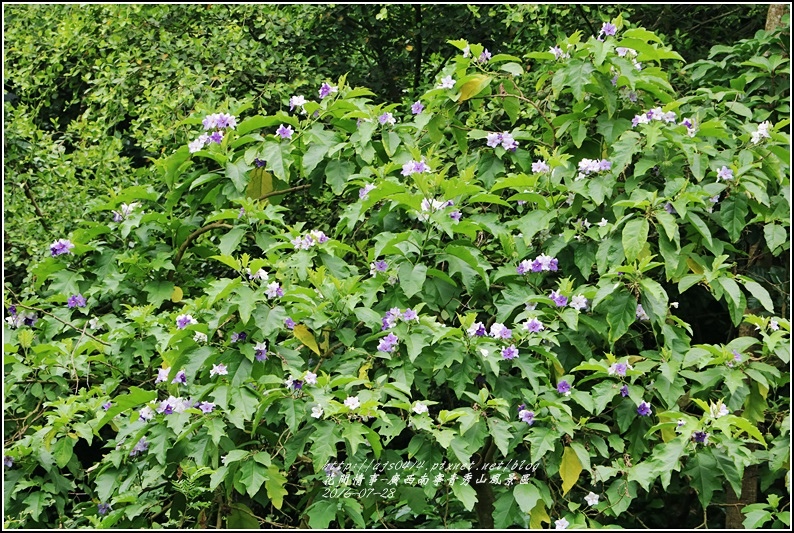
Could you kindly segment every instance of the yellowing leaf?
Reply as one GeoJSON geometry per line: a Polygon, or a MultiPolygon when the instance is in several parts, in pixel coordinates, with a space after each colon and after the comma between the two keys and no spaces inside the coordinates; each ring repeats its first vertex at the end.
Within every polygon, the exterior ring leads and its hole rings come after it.
{"type": "Polygon", "coordinates": [[[582,471],[582,465],[575,451],[570,447],[566,447],[564,451],[560,468],[560,475],[563,481],[562,486],[564,496],[574,485],[577,482],[582,471]]]}
{"type": "Polygon", "coordinates": [[[545,522],[550,524],[550,518],[547,512],[546,513],[545,505],[542,499],[537,502],[534,508],[530,512],[530,529],[543,529],[542,523],[545,522]]]}
{"type": "Polygon", "coordinates": [[[265,482],[266,491],[271,502],[276,509],[281,509],[283,502],[283,497],[289,493],[284,487],[287,481],[286,477],[280,472],[276,466],[272,465],[268,469],[268,476],[265,482]]]}
{"type": "Polygon", "coordinates": [[[458,101],[463,102],[477,95],[491,83],[491,77],[477,74],[479,75],[473,75],[470,80],[464,83],[463,84],[460,89],[461,93],[460,97],[458,101]]]}
{"type": "Polygon", "coordinates": [[[698,274],[702,274],[704,273],[704,269],[698,264],[693,260],[691,258],[687,257],[686,262],[689,267],[693,273],[698,274]]]}
{"type": "Polygon", "coordinates": [[[358,379],[364,380],[368,380],[368,371],[372,368],[372,364],[369,361],[364,364],[363,364],[359,370],[358,377],[358,379]]]}
{"type": "Polygon", "coordinates": [[[177,303],[181,301],[183,297],[183,293],[182,289],[178,286],[175,286],[172,292],[171,299],[172,302],[177,303]]]}
{"type": "Polygon", "coordinates": [[[272,174],[264,169],[264,167],[258,167],[249,171],[249,180],[245,195],[250,198],[257,199],[274,190],[273,179],[272,174]]]}
{"type": "Polygon", "coordinates": [[[293,329],[293,334],[299,341],[310,349],[318,355],[321,355],[319,348],[313,334],[309,330],[306,326],[302,324],[297,324],[293,329]]]}

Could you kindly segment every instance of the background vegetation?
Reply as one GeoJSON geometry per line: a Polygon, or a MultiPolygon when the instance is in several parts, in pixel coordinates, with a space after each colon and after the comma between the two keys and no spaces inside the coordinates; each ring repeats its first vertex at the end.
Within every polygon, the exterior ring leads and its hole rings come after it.
{"type": "Polygon", "coordinates": [[[790,81],[788,25],[765,33],[766,5],[200,5],[13,5],[4,7],[4,283],[7,323],[4,332],[5,527],[225,527],[292,526],[535,527],[564,518],[576,526],[668,527],[671,513],[683,518],[675,526],[783,526],[789,523],[789,151],[790,81]],[[544,464],[531,483],[513,488],[401,488],[386,498],[320,498],[329,458],[365,461],[381,454],[392,459],[456,460],[524,457],[544,464]],[[548,324],[541,340],[516,332],[522,358],[494,363],[503,345],[464,334],[474,321],[515,323],[532,315],[548,324]],[[220,407],[204,419],[198,409],[139,422],[140,407],[183,390],[169,382],[182,364],[188,369],[190,397],[213,401],[220,407]],[[231,112],[240,122],[219,147],[188,153],[206,114],[231,112]],[[418,309],[421,322],[398,324],[399,356],[376,350],[383,315],[395,307],[418,309]],[[659,106],[696,121],[698,134],[679,124],[631,126],[631,119],[659,106]],[[544,253],[559,258],[561,274],[516,275],[516,264],[544,253]],[[431,193],[460,209],[464,221],[454,225],[443,209],[425,222],[419,202],[431,193]],[[263,267],[286,288],[287,298],[277,301],[245,271],[263,267]],[[587,309],[550,307],[549,290],[587,296],[587,309]],[[290,241],[312,229],[325,231],[331,242],[295,252],[290,241]],[[587,158],[612,161],[608,173],[577,180],[577,164],[587,158]],[[516,152],[485,144],[492,132],[511,132],[520,143],[516,152]],[[282,382],[318,368],[318,385],[298,391],[282,382]],[[50,243],[67,236],[77,244],[73,254],[50,258],[50,243]],[[617,357],[636,365],[620,383],[606,373],[617,357]],[[237,344],[240,334],[269,346],[266,364],[254,358],[254,344],[237,344]],[[644,67],[638,71],[615,46],[637,46],[644,67]],[[537,410],[538,422],[530,428],[516,417],[523,402],[537,410]],[[432,175],[399,172],[409,160],[429,162],[432,175]],[[174,327],[176,316],[189,312],[202,320],[184,332],[174,327]],[[135,200],[144,207],[114,223],[111,214],[135,200]],[[369,274],[370,264],[383,257],[392,267],[386,275],[369,274]],[[306,96],[308,115],[290,109],[291,96],[306,96]],[[772,124],[767,142],[750,140],[765,120],[772,124]],[[357,392],[365,405],[355,413],[341,402],[357,392]],[[226,362],[228,378],[209,375],[210,362],[226,362]],[[581,499],[592,489],[602,496],[599,505],[587,508],[581,499]],[[616,38],[598,34],[606,20],[619,24],[616,38]],[[282,123],[296,129],[290,142],[273,133],[282,123]],[[89,299],[87,309],[66,304],[78,291],[89,299]],[[156,384],[157,368],[174,367],[165,385],[156,384]],[[557,393],[563,378],[575,386],[571,399],[557,393]],[[339,90],[323,100],[316,92],[325,81],[339,90]],[[653,417],[638,416],[637,405],[649,398],[653,417]],[[559,60],[548,49],[559,44],[573,57],[559,60]],[[417,398],[430,404],[429,416],[412,410],[417,398]],[[142,436],[151,444],[140,457],[133,448],[142,436]],[[696,433],[710,431],[711,446],[699,446],[696,433]],[[39,320],[25,325],[18,314],[33,310],[39,320]],[[388,111],[398,118],[393,128],[377,119],[388,111]],[[428,109],[414,117],[409,106],[419,99],[428,109]],[[437,87],[448,74],[458,82],[451,90],[437,87]],[[364,184],[376,185],[370,199],[358,197],[364,184]],[[539,159],[551,165],[548,176],[531,165],[539,159]],[[302,327],[289,332],[282,323],[289,315],[302,327]],[[422,504],[426,499],[446,502],[442,511],[422,504]],[[196,331],[210,335],[206,347],[192,337],[196,331]],[[316,405],[325,405],[325,418],[310,416],[316,405]],[[475,60],[485,48],[494,56],[491,62],[475,60]],[[714,417],[723,401],[731,414],[714,417]]]}

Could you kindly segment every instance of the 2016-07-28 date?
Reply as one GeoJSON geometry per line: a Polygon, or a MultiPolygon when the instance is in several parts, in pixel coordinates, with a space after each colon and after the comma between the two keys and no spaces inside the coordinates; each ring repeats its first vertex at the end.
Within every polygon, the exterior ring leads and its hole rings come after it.
{"type": "Polygon", "coordinates": [[[382,497],[380,498],[388,499],[393,497],[395,492],[395,488],[384,489],[379,491],[373,488],[364,488],[356,490],[348,487],[340,487],[338,488],[325,488],[323,492],[323,497],[330,498],[348,498],[355,497],[360,499],[375,495],[382,497]]]}

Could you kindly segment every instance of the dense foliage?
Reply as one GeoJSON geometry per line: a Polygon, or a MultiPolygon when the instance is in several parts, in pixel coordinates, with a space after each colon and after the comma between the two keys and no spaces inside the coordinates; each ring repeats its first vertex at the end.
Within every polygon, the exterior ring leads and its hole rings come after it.
{"type": "MultiPolygon", "coordinates": [[[[24,252],[13,250],[4,334],[4,526],[19,527],[418,527],[670,527],[723,526],[725,503],[742,495],[748,471],[756,472],[762,497],[743,508],[744,527],[789,525],[790,201],[789,52],[779,32],[761,32],[689,65],[659,36],[616,15],[589,34],[577,31],[505,53],[499,42],[455,39],[441,46],[417,77],[407,76],[415,96],[402,102],[310,65],[322,53],[309,47],[306,56],[229,54],[230,68],[209,60],[213,40],[239,43],[237,17],[248,12],[256,43],[275,33],[316,43],[334,32],[307,34],[294,21],[302,6],[283,7],[284,18],[258,16],[251,6],[214,7],[117,6],[145,43],[160,40],[161,50],[120,40],[116,25],[94,25],[109,6],[82,6],[85,26],[58,29],[74,41],[61,61],[17,62],[11,79],[22,100],[5,111],[11,181],[33,206],[31,186],[52,195],[65,219],[30,235],[24,252]],[[205,10],[219,19],[197,33],[168,31],[205,10]],[[23,101],[42,86],[35,77],[64,80],[34,109],[23,101]],[[75,185],[81,181],[106,185],[65,198],[52,181],[75,185]],[[90,60],[95,39],[109,42],[105,59],[90,60]],[[58,101],[63,84],[75,84],[73,101],[58,101]],[[126,66],[115,79],[87,73],[126,66]],[[109,137],[111,142],[84,146],[86,134],[109,137]]],[[[9,231],[16,239],[37,222],[32,214],[9,231]]],[[[19,44],[7,46],[11,58],[37,55],[19,44]]],[[[397,18],[395,4],[375,16],[397,18]]],[[[321,18],[335,9],[307,6],[321,18]]]]}

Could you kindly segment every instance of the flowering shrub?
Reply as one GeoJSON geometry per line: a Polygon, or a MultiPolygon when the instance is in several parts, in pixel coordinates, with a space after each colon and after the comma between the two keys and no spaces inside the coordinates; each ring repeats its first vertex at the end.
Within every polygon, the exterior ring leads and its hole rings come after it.
{"type": "Polygon", "coordinates": [[[249,115],[245,101],[184,122],[207,132],[154,163],[159,183],[129,187],[96,203],[93,218],[39,253],[28,292],[9,295],[5,345],[6,389],[13,403],[4,453],[7,527],[41,527],[67,515],[71,525],[86,527],[208,526],[244,528],[266,525],[372,527],[382,524],[419,527],[630,527],[650,521],[647,508],[690,508],[695,498],[704,511],[741,489],[745,470],[763,464],[762,487],[787,491],[789,409],[782,370],[790,361],[788,303],[749,268],[751,262],[774,260],[789,248],[789,139],[784,121],[758,120],[708,99],[676,94],[664,69],[682,60],[647,29],[626,27],[618,17],[586,41],[578,31],[550,50],[516,57],[461,40],[450,43],[460,51],[420,100],[402,106],[373,104],[378,95],[340,80],[317,87],[317,99],[294,94],[275,115],[249,115]],[[322,228],[284,221],[287,210],[272,201],[306,188],[332,191],[342,214],[322,228]],[[716,343],[695,338],[685,306],[705,296],[720,310],[731,331],[716,343]]]}

